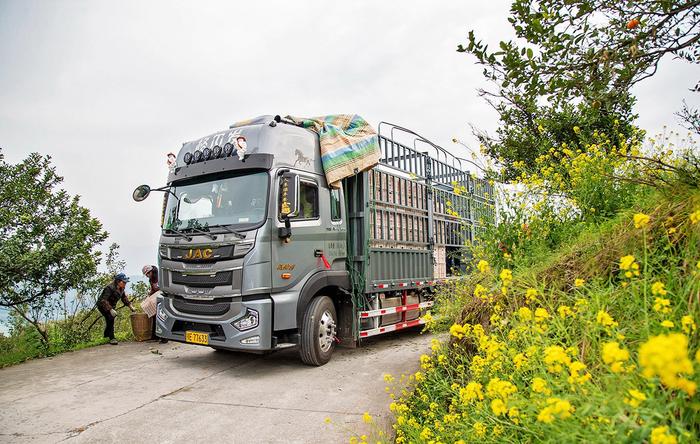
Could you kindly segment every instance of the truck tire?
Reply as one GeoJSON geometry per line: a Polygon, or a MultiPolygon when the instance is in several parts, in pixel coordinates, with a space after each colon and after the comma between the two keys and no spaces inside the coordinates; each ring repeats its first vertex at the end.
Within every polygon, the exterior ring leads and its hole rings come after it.
{"type": "Polygon", "coordinates": [[[332,300],[327,296],[318,296],[312,300],[305,310],[302,322],[301,338],[300,343],[300,358],[306,365],[320,366],[325,364],[330,360],[336,344],[336,338],[335,340],[337,320],[336,311],[332,300]]]}

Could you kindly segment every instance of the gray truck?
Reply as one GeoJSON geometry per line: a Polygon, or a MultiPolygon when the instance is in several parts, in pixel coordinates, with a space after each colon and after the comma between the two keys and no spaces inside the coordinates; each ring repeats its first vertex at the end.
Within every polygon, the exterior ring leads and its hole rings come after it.
{"type": "Polygon", "coordinates": [[[204,345],[217,349],[260,353],[297,346],[303,363],[319,366],[328,362],[336,345],[354,347],[367,337],[422,325],[422,315],[431,306],[434,289],[463,267],[462,246],[477,239],[480,230],[495,218],[490,184],[466,171],[466,162],[406,128],[383,122],[378,126],[381,161],[376,167],[344,179],[340,189],[329,188],[322,168],[318,134],[277,116],[262,117],[253,124],[243,124],[182,145],[165,186],[153,190],[147,185],[138,186],[132,195],[137,202],[146,198],[152,190],[165,192],[158,252],[162,293],[157,297],[156,335],[171,340],[204,345]]]}

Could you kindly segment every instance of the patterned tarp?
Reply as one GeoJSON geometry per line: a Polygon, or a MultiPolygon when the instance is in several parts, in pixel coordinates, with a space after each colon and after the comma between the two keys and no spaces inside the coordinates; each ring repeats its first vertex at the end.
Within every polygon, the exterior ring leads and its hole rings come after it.
{"type": "Polygon", "coordinates": [[[301,126],[311,129],[319,134],[322,166],[329,186],[339,188],[342,179],[372,168],[379,163],[380,151],[377,133],[364,119],[357,115],[347,115],[339,114],[309,118],[303,118],[287,116],[288,119],[301,126]]]}

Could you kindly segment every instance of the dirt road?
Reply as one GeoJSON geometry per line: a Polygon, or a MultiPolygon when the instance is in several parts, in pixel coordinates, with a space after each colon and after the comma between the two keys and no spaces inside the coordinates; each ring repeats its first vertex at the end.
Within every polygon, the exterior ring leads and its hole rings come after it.
{"type": "Polygon", "coordinates": [[[344,428],[367,432],[367,425],[361,421],[366,410],[386,426],[389,416],[388,405],[390,400],[384,391],[383,373],[399,374],[417,370],[419,356],[429,350],[430,337],[413,332],[402,332],[391,336],[374,339],[358,349],[338,349],[330,363],[318,368],[301,365],[294,349],[263,356],[213,351],[208,348],[175,343],[124,343],[117,346],[107,345],[39,360],[0,370],[0,442],[216,442],[243,443],[263,442],[318,443],[347,442],[350,435],[344,428]],[[331,417],[335,424],[325,424],[325,417],[331,417]]]}

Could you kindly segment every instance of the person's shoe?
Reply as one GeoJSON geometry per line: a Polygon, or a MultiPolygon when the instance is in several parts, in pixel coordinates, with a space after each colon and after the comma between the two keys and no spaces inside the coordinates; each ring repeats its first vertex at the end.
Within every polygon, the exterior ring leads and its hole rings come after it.
{"type": "Polygon", "coordinates": [[[114,345],[118,345],[118,341],[115,339],[111,339],[109,342],[109,344],[114,345]]]}
{"type": "Polygon", "coordinates": [[[162,344],[168,343],[168,339],[162,338],[160,340],[161,345],[162,344]]]}

